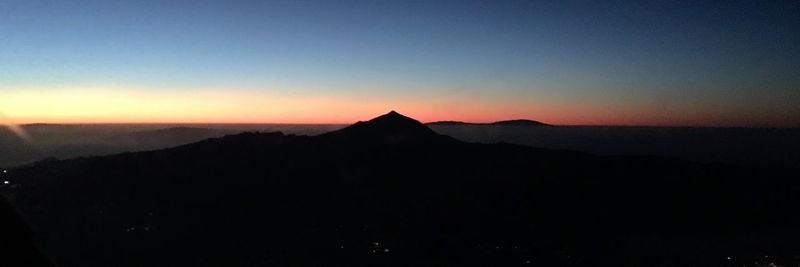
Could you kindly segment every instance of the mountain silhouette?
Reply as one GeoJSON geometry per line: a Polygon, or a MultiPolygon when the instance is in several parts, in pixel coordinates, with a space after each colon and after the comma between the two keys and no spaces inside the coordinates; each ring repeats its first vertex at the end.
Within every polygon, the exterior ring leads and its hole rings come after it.
{"type": "Polygon", "coordinates": [[[500,121],[492,123],[494,125],[500,125],[519,126],[551,126],[548,124],[533,120],[521,119],[517,119],[515,120],[510,120],[500,121]]]}
{"type": "Polygon", "coordinates": [[[477,123],[471,123],[460,121],[455,121],[450,120],[446,121],[439,121],[429,122],[425,124],[427,125],[474,125],[477,123]]]}
{"type": "Polygon", "coordinates": [[[342,129],[321,135],[322,138],[330,138],[337,141],[341,141],[345,139],[360,142],[373,142],[380,141],[381,144],[386,143],[398,143],[409,142],[430,141],[434,139],[442,140],[447,138],[438,134],[418,121],[400,114],[394,111],[388,113],[372,119],[368,121],[360,121],[342,129]]]}
{"type": "Polygon", "coordinates": [[[442,121],[430,122],[425,125],[435,126],[436,125],[448,126],[469,125],[489,125],[512,126],[552,126],[552,125],[537,121],[533,120],[523,119],[518,119],[514,120],[510,120],[498,121],[490,123],[472,123],[460,121],[442,121]]]}
{"type": "Polygon", "coordinates": [[[223,136],[227,134],[234,134],[238,132],[231,129],[216,129],[197,127],[180,126],[161,129],[140,131],[117,134],[109,137],[105,142],[127,144],[145,145],[154,144],[173,144],[177,145],[195,142],[210,138],[223,136]]]}
{"type": "Polygon", "coordinates": [[[800,218],[793,210],[800,201],[800,186],[795,169],[771,169],[697,163],[665,158],[625,156],[610,157],[505,144],[472,144],[435,133],[418,121],[393,112],[325,134],[311,136],[250,132],[220,137],[168,149],[54,161],[10,170],[5,179],[18,186],[0,188],[31,224],[38,246],[59,266],[133,266],[392,265],[397,266],[420,265],[667,266],[719,266],[751,264],[769,254],[769,262],[783,265],[796,264],[800,218]]]}

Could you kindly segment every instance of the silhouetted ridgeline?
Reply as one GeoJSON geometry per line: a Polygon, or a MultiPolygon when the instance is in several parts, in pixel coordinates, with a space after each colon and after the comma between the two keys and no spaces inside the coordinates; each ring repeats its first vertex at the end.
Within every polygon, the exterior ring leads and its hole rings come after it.
{"type": "Polygon", "coordinates": [[[383,265],[442,265],[633,266],[749,266],[772,263],[794,267],[800,254],[800,216],[795,210],[800,201],[800,186],[795,169],[738,167],[718,164],[704,164],[654,157],[602,157],[576,152],[552,150],[513,145],[467,143],[436,133],[417,121],[393,112],[374,119],[318,136],[285,135],[281,133],[241,133],[162,150],[48,162],[10,170],[2,190],[28,218],[45,253],[62,266],[142,266],[383,265]]]}
{"type": "Polygon", "coordinates": [[[683,159],[701,162],[716,162],[748,165],[800,167],[800,128],[725,128],[703,127],[636,127],[614,126],[575,126],[525,127],[489,125],[427,124],[430,128],[440,134],[451,136],[460,140],[469,142],[492,143],[502,142],[537,147],[582,151],[602,155],[650,155],[683,159]]]}
{"type": "Polygon", "coordinates": [[[447,125],[451,126],[460,125],[489,125],[512,126],[550,126],[552,125],[533,120],[521,119],[516,120],[508,120],[500,121],[489,123],[473,123],[458,121],[439,121],[426,123],[426,125],[447,125]]]}
{"type": "Polygon", "coordinates": [[[126,152],[141,151],[168,148],[200,141],[205,139],[218,137],[248,131],[281,131],[286,133],[303,134],[318,134],[342,128],[345,125],[269,124],[29,124],[21,127],[29,134],[30,138],[26,141],[21,139],[4,127],[0,127],[0,167],[6,167],[27,164],[47,158],[59,158],[63,159],[88,156],[110,155],[126,152]]]}

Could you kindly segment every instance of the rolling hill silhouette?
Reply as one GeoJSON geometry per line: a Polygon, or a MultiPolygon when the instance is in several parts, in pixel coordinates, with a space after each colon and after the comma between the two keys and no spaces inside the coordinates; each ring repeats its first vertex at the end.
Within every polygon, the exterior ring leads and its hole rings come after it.
{"type": "Polygon", "coordinates": [[[537,121],[524,119],[519,119],[515,120],[507,120],[490,123],[493,125],[499,125],[518,126],[551,126],[551,125],[537,121]]]}
{"type": "Polygon", "coordinates": [[[720,266],[752,264],[755,257],[771,256],[757,259],[781,264],[796,263],[800,217],[793,210],[800,201],[800,186],[794,169],[767,169],[697,163],[654,157],[602,157],[576,152],[541,149],[514,145],[465,143],[436,133],[414,119],[392,112],[374,119],[318,136],[285,135],[281,133],[241,133],[162,150],[48,162],[11,170],[6,179],[20,186],[1,188],[28,219],[44,252],[61,266],[129,266],[396,265],[483,265],[600,266],[720,266]]]}
{"type": "Polygon", "coordinates": [[[127,133],[117,134],[110,137],[105,141],[110,143],[133,144],[140,145],[159,144],[173,144],[177,145],[195,142],[210,138],[219,137],[229,134],[234,134],[238,131],[230,129],[216,129],[197,127],[180,126],[161,129],[141,131],[127,133]]]}
{"type": "Polygon", "coordinates": [[[517,119],[515,120],[508,120],[498,121],[490,123],[472,123],[460,121],[439,121],[426,123],[426,125],[439,125],[446,126],[469,125],[488,125],[511,126],[552,126],[552,125],[537,121],[533,120],[523,119],[517,119]]]}

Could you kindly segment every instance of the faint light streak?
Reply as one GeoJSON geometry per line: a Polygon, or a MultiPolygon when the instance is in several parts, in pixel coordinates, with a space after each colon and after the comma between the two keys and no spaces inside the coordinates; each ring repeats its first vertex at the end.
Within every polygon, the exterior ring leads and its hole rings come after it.
{"type": "Polygon", "coordinates": [[[18,125],[12,123],[10,119],[1,112],[0,113],[0,126],[4,126],[10,130],[13,134],[21,139],[27,143],[32,144],[33,142],[31,137],[23,128],[18,125]]]}

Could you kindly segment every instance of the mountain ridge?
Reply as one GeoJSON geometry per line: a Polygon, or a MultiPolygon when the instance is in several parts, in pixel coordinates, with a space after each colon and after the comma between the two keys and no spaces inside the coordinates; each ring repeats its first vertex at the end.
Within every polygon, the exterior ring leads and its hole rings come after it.
{"type": "Polygon", "coordinates": [[[348,143],[352,142],[361,143],[386,144],[402,144],[417,141],[424,141],[425,143],[442,142],[456,142],[454,138],[438,134],[424,124],[419,121],[403,115],[394,111],[379,116],[367,121],[359,121],[354,124],[338,130],[318,135],[321,138],[329,139],[335,142],[341,142],[348,143]]]}
{"type": "Polygon", "coordinates": [[[48,162],[33,166],[11,169],[4,178],[17,188],[0,186],[0,190],[28,219],[44,252],[59,266],[106,266],[111,262],[124,266],[161,265],[218,265],[235,266],[274,265],[520,265],[528,262],[546,266],[619,266],[620,259],[631,260],[631,266],[650,266],[653,259],[665,266],[679,266],[689,260],[700,265],[720,265],[728,254],[749,262],[751,253],[766,253],[760,247],[750,248],[766,240],[782,249],[765,251],[777,259],[781,251],[795,251],[800,219],[788,212],[797,202],[795,172],[745,168],[645,157],[604,157],[576,152],[541,149],[517,145],[467,143],[434,133],[417,121],[393,112],[329,133],[313,136],[250,132],[210,139],[168,149],[48,162]],[[764,215],[772,219],[765,229],[764,215]]]}
{"type": "Polygon", "coordinates": [[[512,126],[553,126],[553,125],[534,120],[524,119],[514,119],[512,120],[505,120],[488,123],[475,123],[459,121],[439,121],[429,122],[425,124],[427,125],[436,126],[440,125],[444,126],[467,125],[489,125],[512,126]]]}

